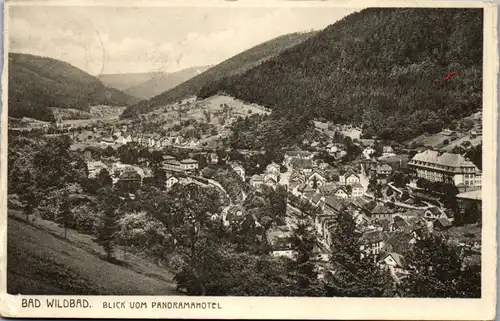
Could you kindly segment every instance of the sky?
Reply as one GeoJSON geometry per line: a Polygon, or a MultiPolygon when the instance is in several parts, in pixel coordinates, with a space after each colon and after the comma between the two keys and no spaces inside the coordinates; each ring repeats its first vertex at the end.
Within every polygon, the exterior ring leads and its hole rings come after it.
{"type": "Polygon", "coordinates": [[[287,33],[322,29],[358,9],[351,9],[331,7],[274,7],[270,8],[256,7],[157,7],[37,6],[29,6],[10,6],[8,15],[9,51],[45,56],[65,61],[93,75],[117,73],[149,72],[153,71],[172,72],[191,67],[216,64],[258,44],[287,33]]]}

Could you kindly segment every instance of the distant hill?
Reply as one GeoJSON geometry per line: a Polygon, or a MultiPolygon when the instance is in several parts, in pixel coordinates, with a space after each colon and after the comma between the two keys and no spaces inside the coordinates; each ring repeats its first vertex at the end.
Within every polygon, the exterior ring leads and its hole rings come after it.
{"type": "Polygon", "coordinates": [[[104,85],[123,91],[131,87],[136,86],[140,84],[148,81],[154,78],[162,76],[164,72],[147,72],[143,73],[130,73],[108,74],[102,74],[97,77],[104,85]]]}
{"type": "Polygon", "coordinates": [[[254,47],[226,60],[202,73],[175,87],[154,97],[147,101],[143,101],[126,109],[122,115],[124,117],[132,117],[137,114],[150,112],[160,106],[181,100],[190,96],[196,95],[201,88],[206,84],[210,82],[216,81],[228,75],[234,75],[242,73],[251,68],[277,55],[286,49],[294,46],[302,42],[312,36],[315,32],[307,33],[295,33],[281,36],[254,47]]]}
{"type": "MultiPolygon", "coordinates": [[[[424,132],[435,133],[454,121],[482,109],[482,82],[483,14],[482,9],[406,8],[370,8],[351,14],[301,43],[260,64],[241,73],[219,79],[213,77],[199,92],[198,98],[206,98],[222,91],[238,99],[270,107],[292,122],[299,116],[313,119],[362,125],[364,136],[378,136],[383,139],[404,139],[417,136],[424,132]],[[443,79],[451,72],[457,73],[447,81],[443,79]]],[[[154,105],[171,96],[167,93],[150,102],[154,105]]]]}
{"type": "Polygon", "coordinates": [[[210,68],[212,66],[203,66],[199,67],[194,67],[170,73],[158,73],[150,79],[134,86],[124,89],[125,92],[135,97],[146,100],[158,95],[200,74],[210,68]]]}
{"type": "Polygon", "coordinates": [[[50,58],[26,54],[9,53],[9,73],[8,94],[9,116],[17,118],[29,117],[41,120],[50,120],[54,117],[49,107],[66,108],[71,108],[88,112],[91,105],[100,105],[123,106],[135,103],[139,100],[113,88],[108,88],[93,76],[65,62],[50,58]]]}

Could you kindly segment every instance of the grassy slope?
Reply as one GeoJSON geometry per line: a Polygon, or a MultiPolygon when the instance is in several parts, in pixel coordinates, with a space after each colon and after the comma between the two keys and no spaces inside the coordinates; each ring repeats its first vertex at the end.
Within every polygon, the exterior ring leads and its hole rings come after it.
{"type": "Polygon", "coordinates": [[[65,62],[50,58],[25,54],[9,53],[9,116],[19,118],[25,116],[43,120],[47,118],[50,113],[49,107],[66,108],[72,108],[88,112],[91,105],[104,105],[123,106],[133,104],[139,100],[113,88],[107,88],[98,79],[79,69],[65,62]]]}
{"type": "Polygon", "coordinates": [[[112,295],[180,295],[175,292],[175,286],[171,280],[171,275],[165,270],[154,265],[135,255],[129,254],[125,263],[113,264],[101,259],[102,251],[94,244],[89,236],[70,231],[68,240],[64,239],[62,230],[51,222],[37,221],[33,225],[23,222],[18,214],[11,216],[8,220],[8,246],[7,277],[8,294],[53,294],[80,295],[89,294],[112,295]]]}
{"type": "Polygon", "coordinates": [[[281,52],[302,42],[316,33],[314,31],[309,33],[300,33],[281,36],[259,45],[230,58],[183,83],[173,88],[154,97],[148,101],[144,101],[128,108],[124,113],[125,118],[133,116],[137,113],[147,113],[159,107],[194,95],[206,84],[217,80],[229,75],[239,74],[277,55],[281,52]]]}

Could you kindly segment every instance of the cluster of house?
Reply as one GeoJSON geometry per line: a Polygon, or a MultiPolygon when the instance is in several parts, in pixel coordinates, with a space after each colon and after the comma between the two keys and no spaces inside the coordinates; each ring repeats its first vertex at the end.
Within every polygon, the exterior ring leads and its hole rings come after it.
{"type": "Polygon", "coordinates": [[[250,185],[253,187],[257,188],[263,184],[272,187],[276,187],[280,180],[280,165],[277,164],[273,162],[267,166],[264,174],[258,175],[253,175],[250,179],[250,185]]]}
{"type": "Polygon", "coordinates": [[[435,231],[443,231],[448,229],[452,226],[453,216],[450,212],[434,207],[419,210],[392,208],[378,202],[359,199],[345,200],[331,197],[326,199],[323,213],[315,217],[315,228],[320,240],[328,247],[332,244],[332,232],[336,223],[336,217],[340,212],[345,211],[351,214],[356,224],[357,228],[362,234],[360,241],[360,250],[363,256],[371,257],[382,266],[387,267],[396,278],[406,275],[403,253],[410,248],[417,240],[426,236],[435,231]]]}
{"type": "Polygon", "coordinates": [[[106,170],[110,175],[112,179],[113,184],[121,183],[136,184],[141,184],[144,178],[152,177],[152,171],[138,166],[128,164],[124,164],[120,162],[115,162],[108,164],[101,161],[97,161],[87,160],[88,176],[90,178],[96,178],[102,170],[106,170]]]}
{"type": "Polygon", "coordinates": [[[156,148],[161,149],[166,147],[175,145],[178,146],[183,146],[191,148],[199,147],[199,141],[195,139],[187,140],[180,135],[172,136],[164,136],[157,133],[155,134],[129,133],[124,132],[117,130],[113,132],[112,137],[103,137],[100,141],[101,144],[105,146],[122,145],[133,142],[137,143],[138,145],[150,148],[156,148]]]}

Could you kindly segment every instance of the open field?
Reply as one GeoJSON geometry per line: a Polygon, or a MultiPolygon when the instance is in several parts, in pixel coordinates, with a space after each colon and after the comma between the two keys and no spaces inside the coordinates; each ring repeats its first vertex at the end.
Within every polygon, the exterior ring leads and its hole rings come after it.
{"type": "MultiPolygon", "coordinates": [[[[151,263],[137,255],[127,254],[126,259],[115,264],[109,262],[102,259],[103,253],[102,249],[92,241],[91,236],[78,233],[70,229],[68,239],[63,238],[63,230],[54,223],[37,219],[32,225],[22,221],[21,213],[9,210],[8,229],[8,251],[7,278],[8,292],[12,294],[69,294],[134,295],[179,295],[175,290],[175,285],[172,281],[172,275],[166,270],[151,263]]],[[[118,255],[118,259],[122,259],[122,255],[118,255]]]]}

